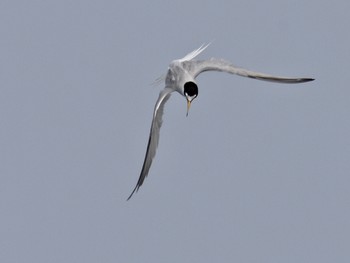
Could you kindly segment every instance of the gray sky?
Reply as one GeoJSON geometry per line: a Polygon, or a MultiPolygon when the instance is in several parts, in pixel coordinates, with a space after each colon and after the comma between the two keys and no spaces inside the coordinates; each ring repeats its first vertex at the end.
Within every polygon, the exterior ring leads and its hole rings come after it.
{"type": "Polygon", "coordinates": [[[350,58],[349,1],[256,1],[147,1],[4,1],[0,2],[0,78],[1,84],[0,107],[0,262],[250,262],[349,262],[350,226],[349,160],[350,154],[350,76],[348,72],[350,58]],[[199,94],[186,118],[186,100],[178,94],[173,94],[166,107],[158,152],[148,177],[138,193],[127,203],[126,199],[136,184],[143,161],[154,104],[162,87],[154,87],[149,83],[165,72],[170,61],[182,57],[203,43],[215,40],[199,58],[222,57],[241,67],[272,74],[317,78],[314,82],[298,85],[285,85],[258,81],[220,73],[205,73],[198,78],[199,94]]]}

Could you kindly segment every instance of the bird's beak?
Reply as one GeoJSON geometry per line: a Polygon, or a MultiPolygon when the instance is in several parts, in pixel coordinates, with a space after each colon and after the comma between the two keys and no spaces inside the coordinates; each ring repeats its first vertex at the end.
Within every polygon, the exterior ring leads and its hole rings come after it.
{"type": "Polygon", "coordinates": [[[188,115],[191,104],[191,102],[188,98],[187,100],[187,109],[186,118],[188,115]]]}

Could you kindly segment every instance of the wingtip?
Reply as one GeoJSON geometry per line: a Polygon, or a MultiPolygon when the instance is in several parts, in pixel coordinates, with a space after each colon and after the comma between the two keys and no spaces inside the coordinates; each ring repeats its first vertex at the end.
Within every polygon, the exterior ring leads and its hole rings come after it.
{"type": "Polygon", "coordinates": [[[139,187],[138,184],[137,184],[129,196],[126,201],[129,201],[131,197],[132,197],[134,193],[138,191],[139,187]]]}
{"type": "Polygon", "coordinates": [[[301,78],[301,83],[303,83],[310,82],[316,80],[313,78],[303,78],[302,80],[301,78]]]}

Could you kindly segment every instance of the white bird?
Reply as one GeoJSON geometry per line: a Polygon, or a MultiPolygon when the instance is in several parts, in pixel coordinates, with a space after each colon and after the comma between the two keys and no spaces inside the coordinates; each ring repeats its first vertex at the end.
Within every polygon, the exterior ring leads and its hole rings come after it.
{"type": "Polygon", "coordinates": [[[188,54],[183,58],[172,61],[169,66],[165,79],[165,87],[160,93],[154,108],[153,116],[148,143],[145,157],[141,172],[137,183],[127,200],[140,188],[148,174],[158,146],[160,129],[162,124],[162,118],[164,107],[164,105],[169,98],[172,92],[176,91],[186,98],[187,102],[187,116],[192,102],[198,95],[198,88],[195,79],[200,73],[207,71],[219,71],[260,80],[274,82],[291,84],[292,83],[301,83],[315,80],[311,78],[291,78],[275,76],[265,74],[251,71],[237,67],[225,60],[212,58],[208,60],[192,60],[207,48],[209,44],[202,46],[188,54]]]}

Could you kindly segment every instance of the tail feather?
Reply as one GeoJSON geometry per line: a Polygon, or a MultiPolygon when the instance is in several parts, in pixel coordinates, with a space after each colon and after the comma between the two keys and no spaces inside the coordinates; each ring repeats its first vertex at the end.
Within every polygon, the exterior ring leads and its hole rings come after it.
{"type": "Polygon", "coordinates": [[[211,43],[207,43],[209,44],[203,44],[197,49],[191,52],[181,59],[179,59],[180,62],[189,61],[195,58],[196,57],[206,49],[211,43]]]}

